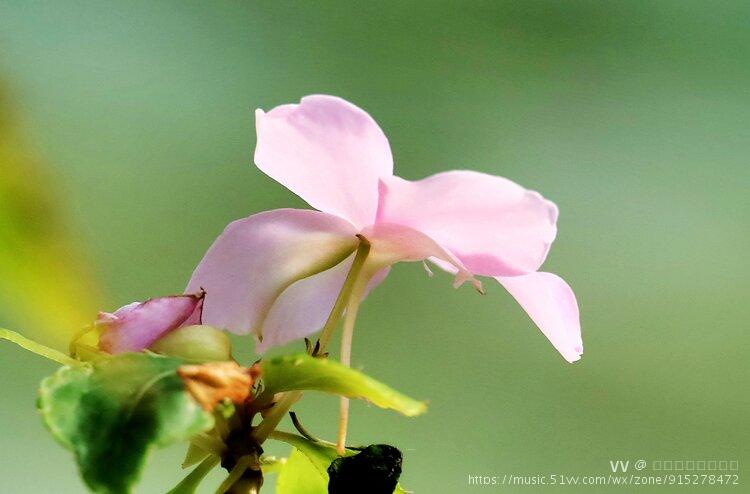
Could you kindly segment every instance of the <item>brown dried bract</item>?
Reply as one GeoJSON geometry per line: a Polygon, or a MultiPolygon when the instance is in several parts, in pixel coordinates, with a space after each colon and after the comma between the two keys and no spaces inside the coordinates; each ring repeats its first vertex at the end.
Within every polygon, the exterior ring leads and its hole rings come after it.
{"type": "Polygon", "coordinates": [[[205,410],[210,411],[214,409],[216,405],[225,399],[229,399],[236,404],[241,404],[249,399],[254,380],[260,375],[259,367],[255,365],[250,368],[242,367],[235,362],[214,362],[200,365],[183,365],[178,368],[178,374],[182,379],[188,391],[193,397],[205,410]]]}

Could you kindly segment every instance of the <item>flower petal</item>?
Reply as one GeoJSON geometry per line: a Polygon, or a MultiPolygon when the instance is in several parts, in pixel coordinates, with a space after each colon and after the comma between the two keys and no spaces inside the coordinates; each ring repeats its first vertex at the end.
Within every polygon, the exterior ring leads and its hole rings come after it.
{"type": "MultiPolygon", "coordinates": [[[[263,353],[272,347],[279,346],[310,335],[321,329],[325,324],[348,274],[355,256],[351,255],[346,260],[330,269],[295,282],[291,285],[277,298],[263,323],[263,340],[256,343],[255,353],[263,353]]],[[[370,280],[363,300],[370,291],[384,280],[388,272],[388,267],[376,273],[370,280]]]]}
{"type": "Polygon", "coordinates": [[[573,362],[579,360],[583,352],[578,306],[574,293],[567,283],[555,274],[544,272],[536,272],[530,274],[514,277],[498,277],[497,280],[510,292],[553,345],[568,362],[573,362]]]}
{"type": "Polygon", "coordinates": [[[113,314],[101,313],[95,324],[102,328],[99,345],[102,350],[114,354],[132,351],[141,351],[169,332],[183,325],[194,313],[199,312],[203,299],[204,294],[200,292],[193,295],[182,295],[154,298],[141,303],[135,302],[122,307],[113,314]]]}
{"type": "Polygon", "coordinates": [[[321,95],[304,97],[299,104],[282,105],[266,113],[256,110],[257,145],[255,152],[255,162],[259,169],[294,192],[316,209],[345,218],[361,228],[374,222],[377,208],[379,178],[392,175],[393,161],[388,141],[376,122],[363,110],[340,98],[321,95]]]}
{"type": "Polygon", "coordinates": [[[556,233],[557,208],[553,203],[507,179],[471,171],[452,171],[434,175],[414,182],[395,177],[381,179],[378,221],[402,224],[421,231],[452,252],[474,274],[489,276],[513,276],[535,271],[543,262],[556,233]]]}
{"type": "Polygon", "coordinates": [[[467,281],[471,281],[477,290],[482,291],[481,284],[464,265],[463,263],[430,237],[421,232],[410,227],[391,223],[378,223],[364,229],[361,233],[372,245],[366,268],[370,270],[383,268],[402,261],[422,261],[426,259],[438,259],[455,275],[454,286],[458,286],[467,281]]]}
{"type": "Polygon", "coordinates": [[[312,210],[281,209],[257,214],[231,223],[215,241],[197,267],[188,285],[188,291],[203,288],[206,292],[202,322],[240,334],[253,332],[262,337],[262,323],[277,297],[294,282],[326,270],[338,264],[351,254],[357,247],[356,229],[348,222],[338,217],[312,210]]]}

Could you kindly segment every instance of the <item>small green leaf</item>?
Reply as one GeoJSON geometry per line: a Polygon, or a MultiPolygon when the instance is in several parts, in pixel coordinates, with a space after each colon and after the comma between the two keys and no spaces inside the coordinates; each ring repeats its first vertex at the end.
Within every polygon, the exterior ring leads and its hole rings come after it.
{"type": "Polygon", "coordinates": [[[148,450],[153,446],[164,446],[177,441],[186,440],[201,432],[211,429],[214,424],[213,416],[202,409],[187,393],[176,371],[181,362],[175,359],[146,354],[125,354],[74,367],[64,367],[41,383],[39,406],[46,424],[59,442],[74,452],[83,479],[93,491],[104,493],[128,493],[138,478],[148,450]]]}
{"type": "Polygon", "coordinates": [[[260,402],[278,392],[297,390],[318,390],[348,397],[365,399],[382,408],[393,409],[407,416],[415,416],[424,413],[427,407],[425,403],[413,399],[394,390],[388,386],[360,372],[330,360],[311,357],[305,354],[276,357],[261,362],[264,389],[260,402]]]}
{"type": "MultiPolygon", "coordinates": [[[[303,453],[313,465],[320,475],[324,477],[327,486],[328,476],[327,470],[331,462],[335,459],[339,457],[335,448],[319,442],[314,442],[304,437],[289,433],[280,431],[274,431],[270,437],[277,440],[284,442],[292,446],[297,450],[303,453]]],[[[356,451],[352,451],[348,450],[347,453],[356,455],[356,451]]]]}
{"type": "Polygon", "coordinates": [[[322,494],[327,493],[327,480],[323,477],[315,466],[306,455],[296,449],[294,449],[279,473],[276,484],[276,494],[322,494]]]}
{"type": "Polygon", "coordinates": [[[210,453],[191,442],[188,447],[185,457],[181,465],[182,469],[188,468],[203,461],[210,453]]]}

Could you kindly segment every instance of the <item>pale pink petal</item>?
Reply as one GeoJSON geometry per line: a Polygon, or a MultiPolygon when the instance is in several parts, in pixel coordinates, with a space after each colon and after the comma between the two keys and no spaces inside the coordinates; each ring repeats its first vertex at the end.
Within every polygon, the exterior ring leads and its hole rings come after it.
{"type": "Polygon", "coordinates": [[[530,274],[514,277],[498,277],[497,280],[510,292],[553,345],[568,362],[573,362],[579,360],[583,352],[578,306],[574,293],[567,283],[556,275],[545,272],[536,272],[530,274]]]}
{"type": "MultiPolygon", "coordinates": [[[[346,260],[330,269],[295,282],[290,286],[277,298],[263,323],[263,340],[256,343],[256,353],[262,353],[272,347],[282,345],[313,334],[324,326],[339,294],[353,262],[354,254],[346,260]]],[[[369,282],[365,296],[386,278],[388,267],[377,272],[369,282]]]]}
{"type": "Polygon", "coordinates": [[[397,262],[406,261],[415,262],[433,258],[441,260],[451,266],[455,275],[454,286],[458,286],[469,280],[481,292],[481,283],[473,277],[472,273],[465,267],[463,263],[431,238],[423,233],[407,226],[390,223],[377,223],[362,230],[362,235],[372,244],[371,251],[367,262],[371,269],[387,267],[397,262]]]}
{"type": "Polygon", "coordinates": [[[102,329],[99,345],[102,350],[114,354],[132,351],[140,351],[147,348],[158,339],[173,330],[181,326],[195,313],[200,310],[204,294],[200,292],[193,295],[182,295],[154,298],[141,303],[135,302],[120,308],[113,314],[101,313],[95,324],[102,329]]]}
{"type": "Polygon", "coordinates": [[[256,111],[257,146],[255,152],[255,162],[262,171],[294,192],[316,209],[346,218],[360,228],[374,222],[378,199],[378,182],[380,178],[392,175],[393,163],[388,141],[376,122],[363,110],[340,98],[321,95],[304,97],[299,104],[280,106],[266,113],[261,110],[256,111]]]}
{"type": "Polygon", "coordinates": [[[356,229],[347,221],[325,213],[309,210],[282,209],[257,214],[231,223],[215,241],[194,272],[188,286],[187,291],[202,289],[206,291],[203,314],[203,323],[242,334],[252,332],[261,337],[263,321],[277,297],[294,282],[329,269],[346,259],[357,247],[356,229]]]}
{"type": "Polygon", "coordinates": [[[471,171],[452,171],[434,175],[414,182],[395,177],[388,177],[381,180],[378,221],[402,224],[421,231],[454,254],[472,273],[489,276],[511,276],[536,271],[543,262],[556,233],[557,208],[553,203],[507,179],[471,171]]]}

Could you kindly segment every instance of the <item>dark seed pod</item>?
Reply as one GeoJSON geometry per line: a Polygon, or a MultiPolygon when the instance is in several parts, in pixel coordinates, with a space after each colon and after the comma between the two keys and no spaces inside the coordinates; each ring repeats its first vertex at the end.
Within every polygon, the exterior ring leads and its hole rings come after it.
{"type": "Polygon", "coordinates": [[[328,490],[329,494],[392,494],[396,486],[402,471],[402,454],[397,448],[387,445],[370,445],[355,456],[339,457],[332,462],[328,469],[329,479],[328,490]]]}

